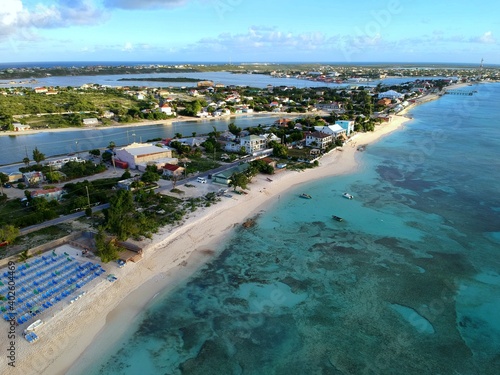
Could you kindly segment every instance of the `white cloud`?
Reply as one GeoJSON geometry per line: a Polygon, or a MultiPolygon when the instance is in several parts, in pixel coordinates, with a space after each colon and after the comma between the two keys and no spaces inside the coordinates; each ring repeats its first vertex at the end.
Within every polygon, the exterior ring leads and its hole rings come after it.
{"type": "Polygon", "coordinates": [[[496,43],[496,39],[494,37],[492,32],[491,31],[487,31],[482,35],[474,40],[474,41],[485,44],[494,44],[496,43]]]}
{"type": "Polygon", "coordinates": [[[328,38],[322,33],[317,32],[303,33],[296,33],[279,31],[274,28],[251,26],[246,33],[238,34],[224,33],[220,34],[216,37],[204,38],[189,47],[188,50],[239,50],[243,51],[247,50],[249,46],[264,51],[296,50],[298,52],[302,50],[308,50],[321,48],[328,49],[338,43],[339,38],[328,38]]]}
{"type": "Polygon", "coordinates": [[[31,10],[25,7],[22,0],[2,0],[0,11],[0,38],[13,37],[19,39],[26,39],[25,36],[33,33],[33,30],[47,28],[52,28],[67,27],[77,25],[88,25],[95,24],[101,21],[106,15],[93,4],[92,0],[59,0],[48,6],[40,3],[36,5],[31,10]]]}
{"type": "Polygon", "coordinates": [[[14,24],[17,22],[18,16],[23,10],[23,5],[21,0],[5,0],[2,2],[2,6],[0,10],[0,32],[6,27],[14,24]]]}
{"type": "Polygon", "coordinates": [[[152,9],[167,8],[171,8],[184,5],[189,1],[187,0],[104,0],[103,3],[105,7],[109,8],[132,9],[152,9]]]}
{"type": "Polygon", "coordinates": [[[125,52],[130,52],[134,50],[134,47],[132,43],[130,42],[126,42],[122,49],[121,50],[125,52]]]}

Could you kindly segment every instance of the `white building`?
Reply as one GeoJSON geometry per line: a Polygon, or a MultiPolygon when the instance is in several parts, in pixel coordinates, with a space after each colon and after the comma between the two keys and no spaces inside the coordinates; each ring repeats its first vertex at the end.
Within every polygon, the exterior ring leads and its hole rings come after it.
{"type": "Polygon", "coordinates": [[[354,133],[354,127],[355,121],[353,120],[337,120],[335,123],[335,124],[340,126],[347,131],[347,136],[349,136],[353,131],[354,133]]]}
{"type": "Polygon", "coordinates": [[[246,152],[250,154],[256,152],[256,151],[260,151],[265,149],[267,144],[267,140],[266,137],[255,135],[248,135],[250,136],[241,137],[240,140],[240,145],[241,147],[245,147],[246,152]]]}
{"type": "Polygon", "coordinates": [[[159,147],[151,144],[133,143],[131,145],[121,148],[115,149],[115,157],[120,160],[128,163],[130,169],[136,169],[138,165],[147,165],[147,162],[152,161],[156,161],[168,158],[172,158],[172,149],[167,147],[159,147]]]}
{"type": "Polygon", "coordinates": [[[306,146],[311,147],[315,147],[320,149],[324,149],[333,142],[333,136],[330,134],[323,133],[318,131],[314,131],[316,132],[311,133],[306,136],[306,146]]]}
{"type": "Polygon", "coordinates": [[[335,125],[315,126],[314,128],[315,130],[326,134],[330,134],[336,139],[341,136],[342,136],[342,134],[346,135],[347,130],[343,128],[338,124],[333,124],[335,125]]]}
{"type": "Polygon", "coordinates": [[[400,99],[404,97],[404,95],[393,90],[388,90],[390,91],[383,92],[378,94],[378,99],[386,98],[393,99],[400,99]]]}
{"type": "Polygon", "coordinates": [[[86,118],[82,120],[84,126],[88,126],[89,127],[98,125],[99,122],[97,118],[86,118]]]}
{"type": "Polygon", "coordinates": [[[175,113],[172,111],[172,107],[169,104],[165,103],[160,107],[160,111],[168,115],[172,115],[175,113]]]}

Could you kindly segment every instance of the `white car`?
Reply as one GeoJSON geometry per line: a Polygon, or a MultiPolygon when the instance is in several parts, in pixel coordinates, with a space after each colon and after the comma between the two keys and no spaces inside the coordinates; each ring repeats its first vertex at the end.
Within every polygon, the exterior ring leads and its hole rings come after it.
{"type": "Polygon", "coordinates": [[[205,178],[199,177],[197,178],[197,182],[202,183],[207,183],[207,180],[205,178]]]}

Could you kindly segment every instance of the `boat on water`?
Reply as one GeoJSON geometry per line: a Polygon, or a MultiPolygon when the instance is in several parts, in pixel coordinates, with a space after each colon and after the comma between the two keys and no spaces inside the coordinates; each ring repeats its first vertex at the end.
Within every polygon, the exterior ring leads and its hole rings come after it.
{"type": "Polygon", "coordinates": [[[342,194],[343,197],[348,199],[352,199],[354,198],[353,195],[350,194],[346,192],[342,194]]]}
{"type": "Polygon", "coordinates": [[[312,197],[311,195],[304,193],[303,193],[299,196],[302,198],[307,199],[311,199],[312,197]]]}
{"type": "Polygon", "coordinates": [[[338,216],[334,215],[332,215],[332,218],[337,221],[342,222],[344,219],[338,216]]]}

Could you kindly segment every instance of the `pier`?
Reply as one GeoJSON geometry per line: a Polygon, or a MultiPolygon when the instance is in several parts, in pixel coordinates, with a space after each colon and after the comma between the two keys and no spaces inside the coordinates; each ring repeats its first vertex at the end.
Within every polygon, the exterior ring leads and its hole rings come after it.
{"type": "Polygon", "coordinates": [[[448,91],[445,91],[444,94],[447,95],[455,95],[470,96],[475,95],[473,94],[477,92],[476,90],[452,90],[448,91]]]}

